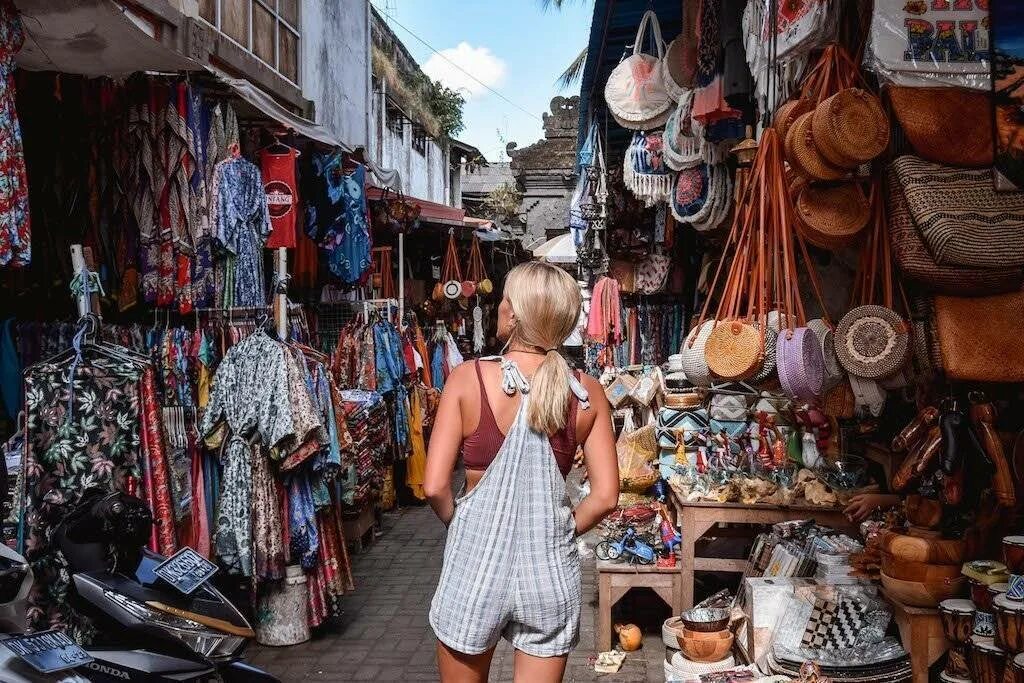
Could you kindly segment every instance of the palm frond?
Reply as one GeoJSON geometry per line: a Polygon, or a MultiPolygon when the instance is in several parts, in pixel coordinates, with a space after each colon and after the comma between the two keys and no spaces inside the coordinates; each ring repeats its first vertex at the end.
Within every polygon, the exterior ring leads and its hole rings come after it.
{"type": "Polygon", "coordinates": [[[569,4],[581,2],[581,0],[540,0],[542,9],[546,11],[551,9],[560,10],[569,4]]]}
{"type": "Polygon", "coordinates": [[[578,81],[581,77],[587,60],[588,52],[587,48],[584,48],[563,73],[557,78],[556,83],[559,88],[563,90],[568,89],[578,81]]]}

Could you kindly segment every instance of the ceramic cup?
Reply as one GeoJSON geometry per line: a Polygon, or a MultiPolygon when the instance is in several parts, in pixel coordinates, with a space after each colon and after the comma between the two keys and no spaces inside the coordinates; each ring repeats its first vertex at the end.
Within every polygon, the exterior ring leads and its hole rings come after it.
{"type": "Polygon", "coordinates": [[[1017,536],[1007,536],[1002,539],[1002,549],[1004,562],[1011,574],[1024,574],[1024,536],[1017,536]]]}
{"type": "Polygon", "coordinates": [[[995,634],[995,619],[993,614],[979,610],[975,612],[973,632],[976,636],[987,637],[993,637],[995,634]]]}
{"type": "Polygon", "coordinates": [[[1024,575],[1016,574],[1012,574],[1009,579],[1008,586],[1006,593],[1006,597],[1011,600],[1018,601],[1024,600],[1024,575]]]}

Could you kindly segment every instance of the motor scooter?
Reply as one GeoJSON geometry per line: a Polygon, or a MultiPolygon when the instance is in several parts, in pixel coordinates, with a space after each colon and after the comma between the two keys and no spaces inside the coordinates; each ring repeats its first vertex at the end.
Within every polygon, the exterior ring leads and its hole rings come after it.
{"type": "Polygon", "coordinates": [[[152,524],[151,512],[142,500],[124,493],[90,490],[53,530],[51,538],[66,560],[72,580],[71,605],[95,621],[98,641],[84,650],[92,660],[68,671],[40,674],[3,644],[3,638],[17,639],[25,627],[25,606],[33,578],[30,566],[21,556],[0,543],[0,633],[0,675],[2,683],[119,683],[123,681],[153,683],[280,683],[279,679],[245,663],[240,656],[254,634],[246,618],[207,580],[187,594],[161,578],[155,570],[168,559],[145,548],[152,524]]]}

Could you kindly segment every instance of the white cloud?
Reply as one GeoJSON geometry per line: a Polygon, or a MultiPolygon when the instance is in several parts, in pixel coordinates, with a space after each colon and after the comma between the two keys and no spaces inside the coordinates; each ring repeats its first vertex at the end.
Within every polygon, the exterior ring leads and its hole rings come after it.
{"type": "Polygon", "coordinates": [[[461,42],[456,47],[441,50],[439,54],[433,54],[421,68],[433,80],[440,81],[443,85],[462,92],[467,99],[475,98],[486,92],[485,86],[495,87],[503,83],[506,73],[506,63],[494,55],[488,47],[474,47],[466,42],[461,42]]]}

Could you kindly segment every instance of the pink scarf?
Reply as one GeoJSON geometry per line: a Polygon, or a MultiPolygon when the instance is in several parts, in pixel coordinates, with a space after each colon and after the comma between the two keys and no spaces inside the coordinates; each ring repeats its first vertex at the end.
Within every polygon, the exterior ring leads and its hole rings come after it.
{"type": "Polygon", "coordinates": [[[590,338],[599,343],[617,345],[621,343],[622,335],[620,312],[619,283],[610,277],[603,277],[595,284],[592,295],[587,327],[587,333],[590,338]]]}

